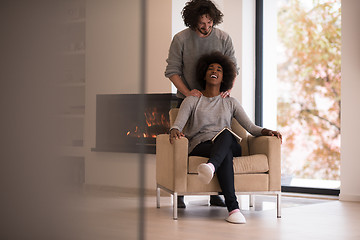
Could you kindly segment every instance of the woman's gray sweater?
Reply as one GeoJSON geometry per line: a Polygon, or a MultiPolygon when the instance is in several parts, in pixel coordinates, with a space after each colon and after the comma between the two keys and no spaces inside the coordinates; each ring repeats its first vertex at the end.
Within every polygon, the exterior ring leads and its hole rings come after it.
{"type": "Polygon", "coordinates": [[[211,139],[220,131],[225,127],[231,128],[231,121],[233,117],[239,122],[241,126],[251,134],[255,136],[260,136],[262,128],[256,125],[250,120],[239,102],[235,98],[231,97],[223,98],[219,95],[218,96],[210,98],[203,96],[199,97],[190,96],[185,98],[181,105],[176,119],[171,129],[175,128],[184,133],[189,140],[189,153],[200,143],[211,139]]]}

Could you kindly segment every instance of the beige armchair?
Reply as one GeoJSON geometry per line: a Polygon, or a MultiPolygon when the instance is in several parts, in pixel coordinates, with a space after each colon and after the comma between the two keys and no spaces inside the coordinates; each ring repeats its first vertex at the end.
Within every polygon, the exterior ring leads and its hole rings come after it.
{"type": "MultiPolygon", "coordinates": [[[[248,134],[234,118],[232,124],[232,129],[243,139],[240,144],[242,148],[243,156],[234,158],[235,186],[236,195],[250,195],[250,206],[253,206],[254,200],[253,195],[262,194],[271,194],[277,196],[277,217],[281,218],[281,163],[280,140],[275,137],[266,136],[254,137],[248,134]]],[[[160,189],[161,189],[173,195],[173,218],[177,220],[177,195],[204,195],[217,194],[222,191],[217,180],[216,174],[209,184],[205,185],[197,179],[197,168],[199,164],[207,162],[208,158],[193,156],[188,157],[188,142],[187,138],[183,138],[176,140],[174,144],[170,144],[168,134],[159,134],[156,140],[156,171],[157,193],[157,207],[160,208],[160,189]]],[[[176,118],[179,109],[170,109],[170,121],[172,125],[176,118]]]]}

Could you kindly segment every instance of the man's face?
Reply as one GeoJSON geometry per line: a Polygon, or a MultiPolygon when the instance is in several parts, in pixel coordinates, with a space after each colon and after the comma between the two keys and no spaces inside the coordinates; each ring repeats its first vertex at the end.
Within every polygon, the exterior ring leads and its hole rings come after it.
{"type": "Polygon", "coordinates": [[[199,19],[196,31],[200,36],[204,37],[208,36],[211,32],[213,25],[213,20],[206,14],[199,16],[199,19]]]}

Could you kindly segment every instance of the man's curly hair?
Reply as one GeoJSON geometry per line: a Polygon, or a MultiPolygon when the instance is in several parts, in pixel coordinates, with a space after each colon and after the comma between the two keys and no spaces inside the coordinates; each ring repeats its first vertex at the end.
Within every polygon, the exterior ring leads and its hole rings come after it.
{"type": "Polygon", "coordinates": [[[199,19],[199,17],[205,14],[209,16],[213,21],[213,26],[214,26],[221,23],[222,21],[223,15],[221,11],[217,9],[217,8],[213,2],[209,0],[192,0],[188,2],[187,2],[185,6],[182,11],[182,17],[184,21],[185,26],[186,26],[194,30],[196,27],[198,23],[199,19]]]}
{"type": "Polygon", "coordinates": [[[216,51],[209,54],[202,55],[199,59],[197,63],[196,74],[196,79],[200,84],[200,85],[204,90],[206,85],[205,77],[209,66],[214,63],[220,64],[223,70],[223,80],[220,87],[220,92],[223,92],[228,90],[232,88],[236,75],[236,69],[235,65],[231,59],[227,56],[221,53],[216,51]]]}

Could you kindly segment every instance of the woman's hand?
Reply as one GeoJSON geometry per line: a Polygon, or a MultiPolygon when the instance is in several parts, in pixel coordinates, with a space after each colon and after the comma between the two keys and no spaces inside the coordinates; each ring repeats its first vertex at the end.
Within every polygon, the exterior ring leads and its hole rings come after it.
{"type": "Polygon", "coordinates": [[[174,140],[179,139],[182,137],[186,136],[185,135],[177,129],[171,129],[169,136],[170,143],[173,144],[174,140]]]}
{"type": "Polygon", "coordinates": [[[265,136],[275,136],[279,139],[281,140],[281,144],[282,142],[282,137],[281,133],[277,131],[273,131],[265,128],[263,128],[261,132],[262,135],[265,136]]]}
{"type": "Polygon", "coordinates": [[[222,98],[225,98],[230,96],[231,89],[228,90],[224,92],[221,92],[220,94],[222,98]]]}
{"type": "Polygon", "coordinates": [[[202,95],[201,91],[197,90],[198,89],[194,89],[190,91],[189,91],[187,95],[186,93],[186,96],[190,96],[201,97],[202,95]]]}

